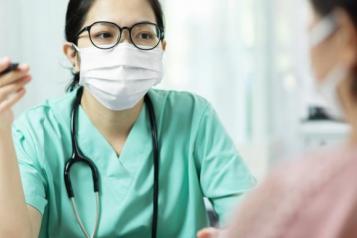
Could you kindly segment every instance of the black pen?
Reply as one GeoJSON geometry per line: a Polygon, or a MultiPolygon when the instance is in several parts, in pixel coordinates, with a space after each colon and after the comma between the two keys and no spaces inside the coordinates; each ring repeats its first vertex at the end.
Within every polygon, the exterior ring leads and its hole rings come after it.
{"type": "Polygon", "coordinates": [[[13,63],[11,64],[10,65],[10,66],[2,72],[0,72],[0,76],[1,76],[10,72],[17,69],[19,65],[19,63],[13,63]]]}

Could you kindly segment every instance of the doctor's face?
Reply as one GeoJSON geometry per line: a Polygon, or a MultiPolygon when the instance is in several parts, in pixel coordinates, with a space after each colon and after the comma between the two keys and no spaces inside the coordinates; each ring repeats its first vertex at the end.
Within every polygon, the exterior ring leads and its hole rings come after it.
{"type": "MultiPolygon", "coordinates": [[[[148,22],[157,23],[156,20],[155,14],[148,0],[97,0],[91,8],[86,17],[83,27],[89,26],[95,22],[102,21],[112,22],[122,27],[130,27],[137,23],[142,22],[148,22]]],[[[91,42],[87,30],[80,35],[78,42],[78,46],[81,48],[91,47],[93,46],[91,42]]],[[[129,34],[127,30],[122,33],[121,41],[124,39],[129,42],[129,34]]]]}

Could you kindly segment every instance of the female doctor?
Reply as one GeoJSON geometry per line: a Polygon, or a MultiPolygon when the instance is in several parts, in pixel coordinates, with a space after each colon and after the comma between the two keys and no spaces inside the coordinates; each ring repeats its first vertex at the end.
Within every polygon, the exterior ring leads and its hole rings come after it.
{"type": "Polygon", "coordinates": [[[0,237],[123,237],[128,238],[151,237],[196,237],[196,232],[208,225],[203,198],[209,198],[220,218],[224,218],[238,198],[254,186],[254,180],[239,156],[211,106],[203,98],[187,93],[150,89],[162,80],[162,56],[166,46],[162,10],[158,0],[70,0],[66,16],[66,40],[64,52],[72,64],[75,77],[68,93],[62,98],[48,101],[29,110],[14,123],[11,108],[25,95],[25,87],[31,80],[29,65],[21,65],[14,71],[4,73],[11,63],[9,58],[2,59],[0,66],[0,118],[0,237]]]}

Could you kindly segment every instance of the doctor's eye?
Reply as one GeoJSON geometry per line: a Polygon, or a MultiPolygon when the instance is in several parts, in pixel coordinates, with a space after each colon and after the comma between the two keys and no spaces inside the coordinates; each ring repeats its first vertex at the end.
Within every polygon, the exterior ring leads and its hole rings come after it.
{"type": "Polygon", "coordinates": [[[90,35],[91,39],[96,46],[110,45],[115,44],[118,39],[120,36],[120,31],[117,27],[117,26],[112,23],[104,22],[98,22],[93,25],[90,30],[90,35]]]}
{"type": "Polygon", "coordinates": [[[97,39],[107,39],[114,38],[114,34],[110,32],[99,32],[101,33],[96,33],[93,37],[97,39]]]}
{"type": "Polygon", "coordinates": [[[155,37],[154,33],[150,32],[142,32],[138,34],[134,37],[141,40],[151,40],[155,38],[156,36],[155,37]]]}
{"type": "Polygon", "coordinates": [[[111,39],[115,38],[115,37],[114,33],[110,32],[98,32],[100,33],[95,33],[94,37],[93,35],[92,37],[99,40],[104,40],[111,39]]]}
{"type": "Polygon", "coordinates": [[[95,45],[100,47],[106,45],[106,46],[110,46],[116,44],[118,36],[118,35],[112,32],[100,32],[93,34],[91,37],[92,40],[95,45]]]}

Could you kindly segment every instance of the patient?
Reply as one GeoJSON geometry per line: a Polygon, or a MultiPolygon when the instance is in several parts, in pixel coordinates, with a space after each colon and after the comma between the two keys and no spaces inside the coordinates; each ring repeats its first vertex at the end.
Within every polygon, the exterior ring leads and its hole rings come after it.
{"type": "Polygon", "coordinates": [[[356,76],[357,52],[357,0],[311,0],[314,15],[309,31],[311,38],[311,57],[316,80],[316,87],[331,105],[330,112],[335,118],[344,118],[352,126],[352,132],[349,139],[344,145],[337,148],[332,148],[305,156],[302,161],[286,164],[277,169],[251,194],[247,198],[239,208],[227,234],[219,237],[234,238],[334,238],[340,237],[347,238],[357,238],[357,80],[356,76]]]}

